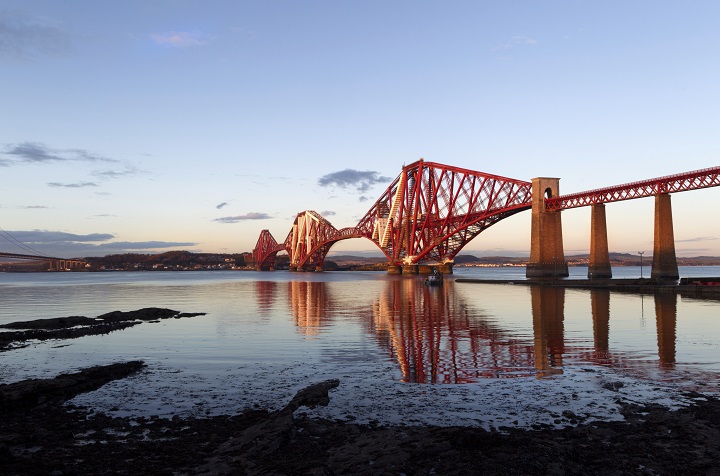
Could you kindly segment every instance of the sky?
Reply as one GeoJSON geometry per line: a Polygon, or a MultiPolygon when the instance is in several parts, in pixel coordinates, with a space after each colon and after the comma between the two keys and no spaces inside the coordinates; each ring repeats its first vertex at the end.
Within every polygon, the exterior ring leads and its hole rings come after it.
{"type": "MultiPolygon", "coordinates": [[[[401,171],[402,166],[421,159],[528,181],[535,177],[559,177],[561,195],[720,165],[720,2],[712,1],[397,1],[174,1],[2,0],[0,12],[0,252],[37,252],[68,258],[130,252],[153,253],[181,249],[199,252],[239,253],[252,250],[263,228],[284,241],[298,212],[317,210],[338,228],[354,226],[401,171]]],[[[677,256],[720,255],[720,221],[711,217],[720,202],[720,187],[672,195],[677,256]]],[[[606,209],[610,252],[652,252],[654,202],[651,198],[609,204],[606,209]]],[[[530,247],[530,212],[523,212],[496,224],[467,244],[464,254],[528,256],[530,247]]],[[[562,212],[565,255],[589,252],[590,209],[580,208],[562,212]]],[[[333,253],[377,250],[369,240],[357,239],[336,243],[333,253]]]]}

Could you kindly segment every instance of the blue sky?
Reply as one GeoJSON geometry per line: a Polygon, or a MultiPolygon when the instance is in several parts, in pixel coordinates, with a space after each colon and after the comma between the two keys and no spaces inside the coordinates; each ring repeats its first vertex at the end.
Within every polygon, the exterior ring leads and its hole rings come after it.
{"type": "MultiPolygon", "coordinates": [[[[0,6],[0,175],[0,229],[41,252],[67,257],[185,249],[203,252],[251,251],[262,229],[268,228],[279,241],[285,238],[297,213],[310,208],[322,213],[338,228],[355,225],[405,165],[419,158],[524,180],[539,176],[559,177],[563,194],[720,165],[720,3],[713,1],[505,1],[129,1],[125,2],[6,0],[0,6]]],[[[711,214],[720,201],[720,188],[673,194],[677,255],[720,255],[720,224],[711,214]]],[[[607,205],[610,251],[652,251],[653,200],[645,199],[607,205]]],[[[492,226],[464,249],[475,254],[528,255],[530,216],[527,211],[492,226]]],[[[563,211],[566,255],[589,250],[589,209],[563,211]]],[[[375,249],[367,239],[337,243],[332,251],[375,249]]],[[[13,246],[0,234],[0,251],[19,251],[13,246]]]]}

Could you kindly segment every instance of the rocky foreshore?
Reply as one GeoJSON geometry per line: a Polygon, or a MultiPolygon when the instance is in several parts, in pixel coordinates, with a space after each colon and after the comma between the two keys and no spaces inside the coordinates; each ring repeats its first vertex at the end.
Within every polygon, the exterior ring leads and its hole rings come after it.
{"type": "MultiPolygon", "coordinates": [[[[454,426],[357,424],[348,419],[334,420],[311,417],[302,408],[332,404],[332,391],[343,383],[335,379],[315,383],[271,407],[277,411],[254,408],[233,415],[167,418],[138,416],[114,417],[91,408],[68,404],[75,396],[96,390],[108,383],[147,370],[142,361],[130,361],[88,368],[47,379],[34,379],[0,385],[0,475],[151,474],[186,475],[195,474],[285,474],[289,475],[382,474],[720,474],[720,400],[697,393],[682,395],[685,403],[674,410],[657,404],[631,404],[618,395],[616,402],[622,410],[623,421],[586,420],[566,410],[558,421],[568,424],[564,428],[537,423],[530,429],[513,428],[485,429],[474,426],[454,426]]],[[[115,324],[129,324],[200,315],[148,307],[137,311],[109,313],[94,319],[78,316],[7,324],[1,335],[8,351],[38,338],[72,338],[83,333],[102,333],[115,324]]]]}
{"type": "Polygon", "coordinates": [[[21,321],[0,325],[0,329],[13,329],[8,331],[0,332],[0,351],[8,350],[25,346],[27,341],[34,340],[63,339],[79,338],[84,336],[105,334],[135,326],[143,322],[155,322],[163,319],[202,316],[205,313],[184,313],[164,308],[144,308],[133,311],[114,311],[92,318],[81,316],[73,316],[32,320],[33,321],[21,321]]]}
{"type": "Polygon", "coordinates": [[[332,389],[342,384],[337,379],[314,384],[297,393],[280,411],[247,410],[239,414],[202,418],[114,417],[63,403],[80,392],[93,390],[111,381],[143,370],[143,362],[128,362],[99,366],[45,380],[36,380],[0,385],[0,474],[14,475],[131,474],[316,474],[419,474],[717,474],[720,457],[720,400],[693,394],[694,404],[673,412],[659,405],[643,406],[623,405],[624,422],[596,422],[558,429],[489,431],[472,427],[399,426],[360,425],[342,421],[311,419],[301,409],[331,403],[332,389]]]}

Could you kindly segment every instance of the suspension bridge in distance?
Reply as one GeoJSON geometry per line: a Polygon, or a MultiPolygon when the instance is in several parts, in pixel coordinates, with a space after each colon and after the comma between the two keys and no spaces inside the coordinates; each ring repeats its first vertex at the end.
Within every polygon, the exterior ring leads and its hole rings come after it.
{"type": "Polygon", "coordinates": [[[589,278],[611,278],[605,211],[605,203],[650,197],[655,199],[654,245],[651,277],[658,279],[675,279],[679,278],[675,251],[670,194],[712,187],[720,185],[720,166],[566,195],[559,194],[559,178],[538,177],[529,182],[432,162],[426,162],[422,159],[402,168],[401,172],[355,227],[337,229],[316,211],[308,210],[298,213],[284,241],[279,243],[268,230],[262,230],[252,254],[258,270],[273,270],[277,252],[287,252],[292,271],[321,271],[326,256],[332,246],[339,241],[354,238],[364,238],[373,242],[388,259],[388,272],[395,274],[427,273],[435,267],[445,274],[452,273],[453,260],[460,250],[483,231],[502,220],[522,211],[531,210],[531,250],[526,272],[528,278],[565,277],[569,275],[563,249],[561,210],[586,206],[591,207],[591,231],[589,278]]]}
{"type": "Polygon", "coordinates": [[[34,261],[43,261],[48,263],[49,267],[49,271],[70,271],[84,269],[87,263],[81,260],[60,258],[41,255],[34,255],[0,252],[0,258],[34,261]]]}

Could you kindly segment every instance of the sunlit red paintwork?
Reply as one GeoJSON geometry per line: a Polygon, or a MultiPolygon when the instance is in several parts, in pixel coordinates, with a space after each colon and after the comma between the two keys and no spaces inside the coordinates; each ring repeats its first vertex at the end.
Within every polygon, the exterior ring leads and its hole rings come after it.
{"type": "MultiPolygon", "coordinates": [[[[531,207],[532,183],[421,160],[402,168],[402,172],[386,190],[355,227],[336,229],[324,218],[312,210],[299,213],[284,243],[278,244],[268,230],[263,230],[253,253],[258,269],[271,266],[278,251],[286,250],[291,258],[291,267],[320,266],[332,245],[338,241],[351,238],[367,238],[374,242],[388,258],[389,262],[396,265],[413,264],[423,261],[445,262],[451,260],[469,242],[485,229],[504,218],[531,207]]],[[[705,169],[546,199],[546,210],[559,210],[652,196],[662,194],[720,186],[720,166],[705,169]]]]}
{"type": "Polygon", "coordinates": [[[561,210],[602,203],[606,203],[654,196],[660,194],[693,190],[712,187],[720,185],[720,167],[714,167],[694,171],[604,188],[577,193],[548,198],[545,203],[547,210],[561,210]]]}
{"type": "Polygon", "coordinates": [[[315,211],[306,211],[298,214],[292,228],[283,245],[279,245],[266,229],[262,232],[254,253],[257,268],[267,267],[278,251],[286,249],[293,267],[320,266],[331,246],[339,240],[363,237],[374,242],[388,258],[389,262],[396,265],[413,264],[423,261],[442,262],[450,261],[461,249],[481,232],[504,218],[531,207],[531,183],[456,167],[421,160],[404,167],[401,173],[386,190],[355,227],[338,230],[315,211]]]}

